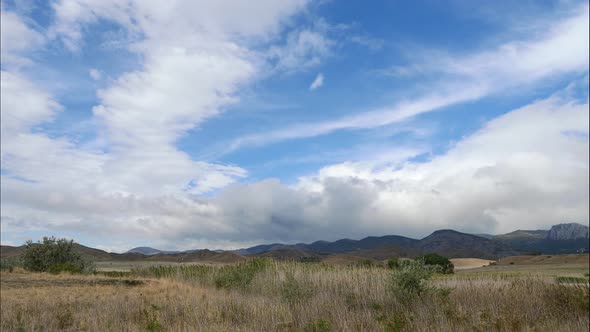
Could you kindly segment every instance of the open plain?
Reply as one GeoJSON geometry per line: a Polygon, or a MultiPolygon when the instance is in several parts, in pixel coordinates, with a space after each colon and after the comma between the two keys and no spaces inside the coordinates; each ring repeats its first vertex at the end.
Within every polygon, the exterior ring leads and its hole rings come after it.
{"type": "MultiPolygon", "coordinates": [[[[436,275],[427,282],[428,290],[415,297],[391,290],[392,270],[380,265],[369,266],[313,263],[279,262],[267,259],[256,259],[237,264],[182,265],[178,264],[135,265],[126,272],[101,272],[90,276],[62,274],[32,273],[18,269],[0,274],[2,331],[219,331],[430,331],[434,329],[460,331],[586,331],[590,320],[588,310],[588,264],[580,263],[589,256],[580,255],[573,263],[529,264],[525,258],[514,259],[514,264],[500,265],[461,270],[453,275],[436,275]]],[[[123,266],[115,265],[113,271],[122,270],[123,266]]]]}

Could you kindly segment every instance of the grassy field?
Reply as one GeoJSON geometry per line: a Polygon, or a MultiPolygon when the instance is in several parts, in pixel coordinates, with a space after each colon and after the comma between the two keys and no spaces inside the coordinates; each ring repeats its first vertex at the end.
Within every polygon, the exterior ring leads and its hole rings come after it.
{"type": "Polygon", "coordinates": [[[133,272],[115,274],[118,278],[101,275],[57,275],[24,272],[18,269],[13,273],[0,273],[1,331],[191,331],[430,331],[435,330],[458,331],[587,331],[590,320],[588,310],[589,291],[584,274],[589,266],[575,268],[558,264],[545,269],[536,265],[515,265],[497,266],[461,271],[454,275],[436,276],[429,281],[423,293],[412,295],[392,286],[393,271],[383,267],[357,266],[334,266],[312,263],[292,263],[259,260],[239,265],[136,266],[133,272]],[[575,275],[574,284],[557,278],[575,275]]]}

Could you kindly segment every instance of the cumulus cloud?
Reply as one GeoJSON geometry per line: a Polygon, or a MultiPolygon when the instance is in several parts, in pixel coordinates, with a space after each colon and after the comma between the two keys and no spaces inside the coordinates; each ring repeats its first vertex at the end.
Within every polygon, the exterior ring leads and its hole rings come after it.
{"type": "MultiPolygon", "coordinates": [[[[55,19],[47,34],[53,40],[60,40],[70,51],[79,52],[84,46],[84,33],[100,21],[111,21],[135,36],[128,50],[140,54],[143,62],[138,70],[123,74],[98,93],[99,103],[93,110],[93,122],[98,124],[100,145],[90,150],[63,137],[50,136],[36,129],[37,125],[51,122],[62,107],[43,87],[15,71],[2,71],[2,229],[61,229],[93,231],[95,227],[113,230],[112,226],[119,225],[121,230],[148,229],[157,221],[158,227],[173,229],[177,219],[143,209],[139,216],[136,207],[154,204],[177,212],[189,204],[189,211],[202,211],[191,197],[224,187],[248,173],[238,166],[214,164],[195,160],[175,146],[176,142],[187,130],[192,129],[238,100],[236,89],[256,77],[259,69],[258,57],[246,47],[248,40],[267,40],[281,29],[282,21],[302,8],[306,1],[263,2],[205,1],[134,2],[81,0],[54,2],[55,19]],[[111,215],[111,221],[106,221],[100,214],[111,215]],[[258,15],[242,15],[253,10],[258,15]]],[[[38,35],[21,22],[16,15],[2,10],[2,41],[12,41],[5,49],[13,56],[25,52],[38,35]]],[[[211,229],[216,229],[219,221],[206,219],[199,224],[205,231],[210,220],[211,229]]],[[[97,71],[90,71],[90,75],[96,77],[97,71]]]]}
{"type": "MultiPolygon", "coordinates": [[[[389,154],[360,162],[353,161],[327,166],[289,186],[273,179],[250,183],[234,183],[248,173],[238,166],[214,164],[195,160],[175,146],[179,138],[239,100],[239,89],[260,76],[261,59],[270,59],[272,66],[286,72],[315,65],[330,52],[330,41],[316,29],[297,29],[288,35],[285,43],[260,54],[247,47],[250,41],[272,40],[284,19],[301,9],[305,2],[187,2],[180,11],[180,2],[132,2],[83,0],[55,2],[55,22],[49,34],[74,52],[84,48],[84,32],[100,20],[114,21],[136,37],[129,50],[140,55],[143,61],[137,70],[124,73],[100,90],[93,116],[104,143],[90,150],[62,137],[52,137],[38,130],[38,126],[52,121],[64,108],[47,90],[14,69],[1,72],[2,149],[1,224],[2,234],[27,231],[88,235],[122,248],[134,241],[170,248],[229,248],[269,241],[308,241],[382,234],[422,236],[440,227],[477,232],[505,232],[517,227],[542,227],[566,220],[588,222],[588,101],[581,103],[563,93],[531,104],[490,121],[481,130],[457,143],[446,153],[422,163],[407,161],[420,152],[400,149],[395,159],[389,154]],[[201,195],[224,187],[214,196],[201,195]],[[247,9],[260,15],[243,15],[247,9]]],[[[567,32],[582,36],[586,15],[562,22],[541,38],[489,52],[505,60],[516,61],[514,74],[502,67],[504,62],[479,54],[462,59],[463,66],[450,62],[451,78],[437,94],[402,102],[394,107],[317,124],[300,125],[247,140],[247,144],[322,134],[345,128],[370,128],[402,120],[427,111],[510,88],[504,80],[519,86],[555,74],[577,72],[587,68],[587,49],[580,55],[581,48],[560,37],[567,32]],[[547,52],[558,46],[562,57],[548,56],[539,61],[531,58],[538,52],[547,52]],[[466,78],[464,85],[453,80],[466,78]]],[[[23,57],[21,49],[15,46],[9,54],[23,57]]]]}
{"type": "Polygon", "coordinates": [[[312,91],[317,89],[324,85],[324,75],[321,73],[319,73],[309,87],[309,90],[312,91]]]}
{"type": "Polygon", "coordinates": [[[201,198],[179,195],[149,197],[121,194],[101,195],[61,194],[48,197],[32,184],[16,183],[14,179],[3,183],[3,230],[21,227],[89,231],[99,237],[116,231],[122,237],[132,234],[151,243],[180,248],[205,247],[225,248],[269,241],[308,241],[346,237],[361,237],[371,234],[398,234],[421,237],[438,228],[454,228],[462,231],[494,233],[512,231],[516,224],[520,228],[538,228],[564,221],[588,222],[588,132],[588,102],[580,103],[564,94],[559,94],[508,113],[489,122],[479,131],[460,141],[446,153],[423,163],[409,162],[402,158],[393,163],[385,160],[342,163],[324,167],[316,173],[302,178],[292,187],[273,179],[252,183],[230,185],[214,197],[201,198]]]}
{"type": "Polygon", "coordinates": [[[45,41],[44,36],[28,26],[21,17],[14,13],[3,10],[0,13],[0,53],[3,65],[17,68],[23,66],[30,64],[32,62],[23,54],[27,51],[33,50],[41,46],[45,41]]]}

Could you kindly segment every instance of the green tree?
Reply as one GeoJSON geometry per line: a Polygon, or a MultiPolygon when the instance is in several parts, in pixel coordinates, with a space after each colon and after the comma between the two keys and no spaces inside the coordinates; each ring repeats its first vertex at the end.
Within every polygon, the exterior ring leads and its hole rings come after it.
{"type": "Polygon", "coordinates": [[[417,260],[421,260],[425,265],[435,267],[435,271],[441,273],[448,274],[452,274],[454,271],[454,266],[450,260],[446,257],[439,255],[435,253],[431,253],[417,258],[417,260]]]}
{"type": "Polygon", "coordinates": [[[26,242],[23,258],[23,265],[26,270],[37,272],[47,272],[58,273],[63,271],[75,273],[85,273],[94,271],[94,267],[92,263],[82,257],[80,253],[75,250],[74,244],[73,240],[61,239],[57,239],[54,237],[44,237],[42,241],[34,242],[30,240],[26,242]]]}

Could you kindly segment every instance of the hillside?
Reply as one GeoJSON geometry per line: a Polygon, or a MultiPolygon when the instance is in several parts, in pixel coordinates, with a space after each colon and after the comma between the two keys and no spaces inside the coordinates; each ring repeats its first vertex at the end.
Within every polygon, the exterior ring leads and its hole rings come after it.
{"type": "Polygon", "coordinates": [[[554,225],[550,230],[519,230],[509,233],[495,236],[494,239],[512,247],[520,252],[551,254],[565,254],[588,251],[589,247],[588,238],[588,226],[575,223],[554,225]]]}
{"type": "Polygon", "coordinates": [[[573,240],[584,239],[588,240],[589,236],[589,227],[587,226],[576,223],[565,223],[552,226],[548,232],[546,238],[548,240],[573,240]]]}
{"type": "Polygon", "coordinates": [[[290,247],[278,247],[265,252],[256,256],[263,257],[267,257],[280,260],[295,260],[300,261],[306,259],[318,259],[319,261],[320,256],[319,254],[290,247]]]}
{"type": "Polygon", "coordinates": [[[497,261],[497,265],[544,265],[567,264],[588,264],[590,258],[590,254],[565,254],[561,255],[543,255],[533,256],[529,255],[519,256],[511,256],[502,258],[497,261]]]}
{"type": "Polygon", "coordinates": [[[440,230],[434,232],[427,237],[419,241],[419,248],[426,252],[434,252],[448,257],[457,258],[471,258],[494,259],[499,257],[518,254],[511,247],[498,241],[488,239],[470,234],[458,232],[453,230],[440,230]]]}
{"type": "Polygon", "coordinates": [[[180,262],[184,263],[195,262],[220,263],[236,263],[245,260],[245,258],[239,255],[229,251],[223,252],[217,252],[205,249],[197,251],[168,254],[162,253],[148,256],[145,260],[150,261],[157,261],[180,262]]]}
{"type": "Polygon", "coordinates": [[[24,246],[20,246],[16,247],[17,246],[0,245],[0,258],[3,259],[7,258],[20,256],[24,251],[24,246]]]}

